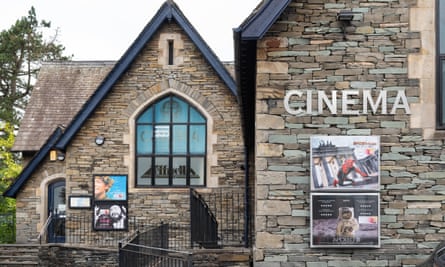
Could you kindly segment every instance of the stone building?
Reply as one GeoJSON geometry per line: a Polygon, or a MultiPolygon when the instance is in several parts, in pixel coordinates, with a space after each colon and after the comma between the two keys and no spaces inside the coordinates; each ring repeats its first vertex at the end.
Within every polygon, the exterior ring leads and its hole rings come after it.
{"type": "MultiPolygon", "coordinates": [[[[28,109],[39,115],[25,116],[15,147],[31,158],[26,168],[5,195],[17,198],[17,242],[27,242],[38,234],[48,216],[48,189],[53,182],[65,181],[66,202],[70,196],[91,196],[94,205],[101,202],[93,198],[93,175],[118,174],[128,179],[128,214],[153,222],[167,221],[190,222],[189,187],[203,194],[219,188],[227,190],[242,188],[245,200],[243,210],[244,240],[255,266],[414,266],[426,260],[443,239],[444,165],[444,83],[445,5],[439,0],[371,0],[342,1],[301,0],[263,0],[234,32],[235,52],[235,80],[227,71],[172,2],[168,0],[117,63],[61,63],[45,65],[28,109]],[[378,159],[378,187],[363,186],[320,188],[311,187],[313,138],[332,140],[335,147],[338,140],[350,139],[349,151],[370,145],[378,159]],[[349,208],[355,231],[373,231],[372,243],[367,243],[352,235],[344,237],[337,234],[323,244],[314,238],[315,221],[326,215],[332,223],[349,208]],[[187,138],[186,143],[170,141],[166,148],[162,138],[174,136],[175,126],[182,127],[181,123],[158,124],[151,115],[166,109],[173,115],[178,107],[187,107],[196,117],[186,119],[188,137],[192,128],[205,139],[204,144],[187,138]],[[65,103],[41,104],[36,96],[42,88],[53,90],[67,89],[65,103]],[[149,146],[160,151],[142,149],[146,130],[153,141],[149,146]],[[64,157],[64,161],[50,160],[51,151],[64,157]],[[70,91],[83,88],[81,101],[70,91]],[[328,206],[315,205],[316,202],[329,202],[328,206]],[[64,112],[52,109],[61,104],[64,112]],[[40,129],[43,136],[31,136],[40,129]],[[64,87],[53,87],[59,80],[64,87]],[[174,153],[164,153],[168,146],[174,153]],[[179,159],[174,150],[182,151],[179,159]],[[346,209],[341,202],[353,206],[346,209]]],[[[66,207],[66,213],[94,215],[91,209],[71,209],[66,207]]],[[[336,161],[335,170],[341,169],[343,163],[336,161]]],[[[53,100],[63,98],[61,92],[53,100]]]]}

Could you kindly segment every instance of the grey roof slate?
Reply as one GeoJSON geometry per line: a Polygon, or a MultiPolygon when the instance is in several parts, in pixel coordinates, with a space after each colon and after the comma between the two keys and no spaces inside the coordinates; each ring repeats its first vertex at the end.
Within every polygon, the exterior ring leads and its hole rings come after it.
{"type": "Polygon", "coordinates": [[[38,151],[52,133],[56,127],[60,125],[66,127],[105,77],[109,72],[116,62],[108,61],[71,61],[69,62],[44,63],[41,68],[37,81],[28,104],[12,149],[13,151],[32,152],[38,151]]]}

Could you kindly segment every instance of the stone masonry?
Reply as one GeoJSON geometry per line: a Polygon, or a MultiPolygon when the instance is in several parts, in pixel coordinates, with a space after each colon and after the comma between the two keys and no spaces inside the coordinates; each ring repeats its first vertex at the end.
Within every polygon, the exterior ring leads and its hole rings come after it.
{"type": "MultiPolygon", "coordinates": [[[[69,145],[63,162],[54,162],[46,161],[28,181],[26,187],[20,191],[17,197],[17,243],[26,242],[37,237],[46,217],[46,199],[45,184],[56,179],[66,179],[66,195],[93,195],[93,174],[128,174],[128,215],[143,220],[148,224],[161,222],[190,223],[189,200],[189,188],[135,188],[134,150],[135,130],[134,122],[137,115],[158,98],[170,93],[181,96],[194,105],[207,117],[207,173],[206,177],[207,187],[238,187],[244,185],[244,172],[241,167],[244,161],[243,151],[244,147],[241,135],[240,113],[236,98],[226,86],[185,33],[173,22],[160,28],[130,68],[120,79],[69,145]],[[162,57],[166,55],[164,42],[166,38],[175,40],[176,65],[166,65],[162,57]],[[94,142],[96,135],[102,135],[106,138],[103,146],[97,146],[94,142]]],[[[66,209],[70,215],[92,216],[92,209],[66,209]]]]}
{"type": "Polygon", "coordinates": [[[319,0],[293,0],[257,46],[256,147],[256,205],[254,258],[256,267],[306,266],[310,267],[347,266],[414,266],[427,258],[435,246],[445,238],[443,230],[445,148],[441,132],[435,131],[430,122],[435,120],[430,103],[434,101],[434,84],[428,76],[435,70],[423,65],[432,52],[424,47],[430,48],[434,42],[429,25],[434,17],[434,1],[392,0],[325,1],[319,0]],[[381,179],[380,201],[381,248],[372,249],[310,249],[310,167],[310,155],[309,138],[313,135],[373,135],[381,137],[381,179]],[[320,114],[296,116],[286,112],[283,105],[283,98],[288,90],[323,90],[328,94],[333,90],[388,90],[388,98],[394,100],[393,92],[403,89],[414,112],[410,115],[399,110],[395,115],[369,114],[352,115],[332,114],[326,109],[320,114]],[[335,17],[340,10],[351,10],[356,13],[350,26],[343,29],[335,17]],[[424,131],[423,125],[431,127],[424,131]],[[428,29],[425,35],[422,29],[428,29]]]}

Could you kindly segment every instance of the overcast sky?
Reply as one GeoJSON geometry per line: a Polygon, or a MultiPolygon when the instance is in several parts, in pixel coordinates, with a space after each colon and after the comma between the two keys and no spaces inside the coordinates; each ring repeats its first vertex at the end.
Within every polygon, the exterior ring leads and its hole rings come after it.
{"type": "MultiPolygon", "coordinates": [[[[51,35],[58,29],[58,41],[66,47],[66,54],[74,56],[74,60],[118,60],[166,0],[17,0],[2,0],[2,7],[0,11],[0,30],[9,29],[21,16],[26,16],[31,6],[35,7],[38,20],[51,21],[51,35]]],[[[233,33],[232,29],[238,27],[242,22],[255,8],[262,0],[174,0],[191,23],[221,60],[226,61],[233,60],[233,33]]]]}

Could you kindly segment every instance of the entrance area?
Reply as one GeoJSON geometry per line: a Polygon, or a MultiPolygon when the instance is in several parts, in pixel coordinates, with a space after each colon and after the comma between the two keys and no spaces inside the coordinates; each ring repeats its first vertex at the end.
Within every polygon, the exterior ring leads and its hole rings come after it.
{"type": "Polygon", "coordinates": [[[65,187],[65,181],[57,181],[48,185],[48,209],[47,213],[49,218],[50,217],[47,234],[47,243],[65,243],[65,234],[66,200],[65,196],[66,192],[65,187]]]}

